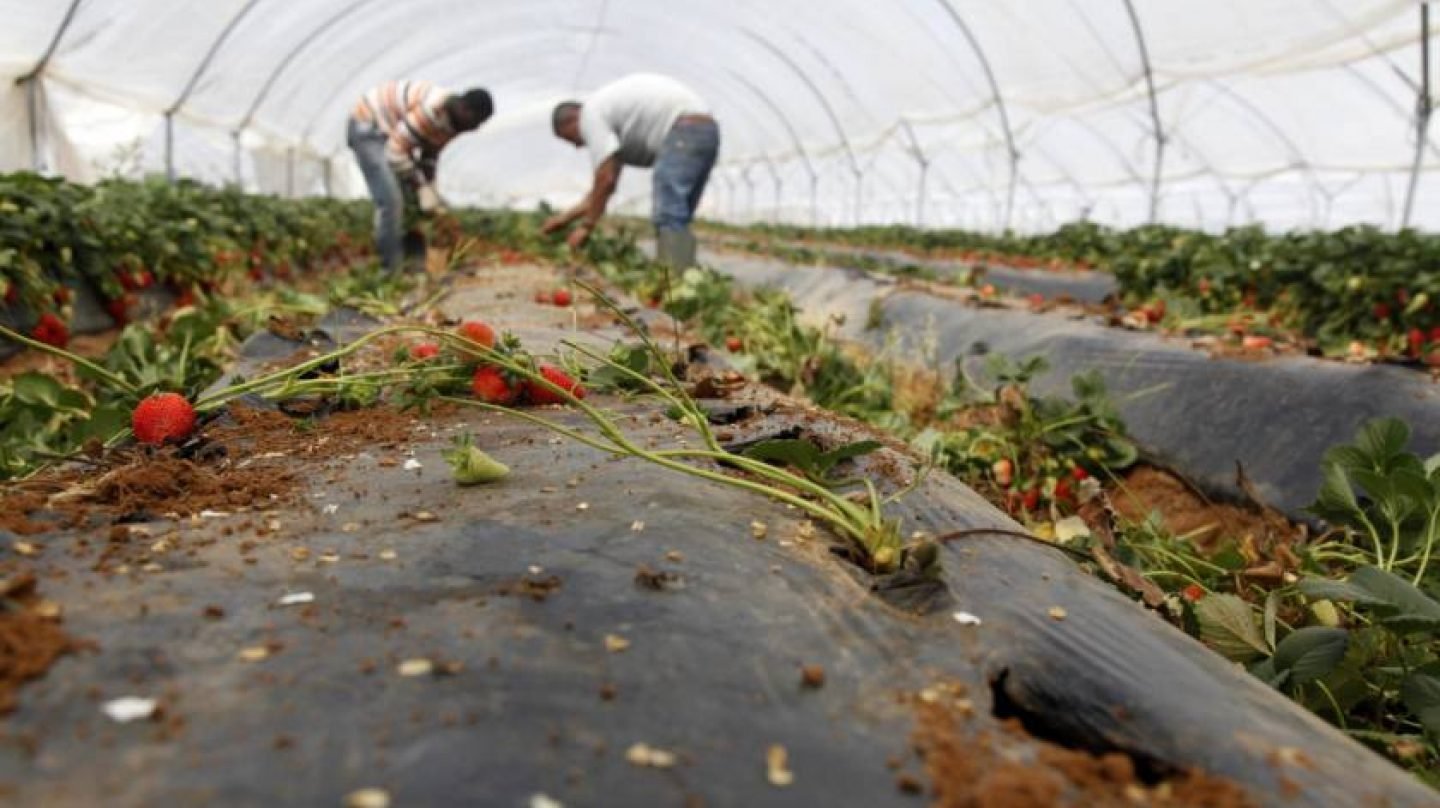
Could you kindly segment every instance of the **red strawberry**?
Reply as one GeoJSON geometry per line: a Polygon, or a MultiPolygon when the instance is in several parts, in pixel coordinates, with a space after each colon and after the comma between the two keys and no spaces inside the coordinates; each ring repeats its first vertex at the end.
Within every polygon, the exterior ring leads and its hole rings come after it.
{"type": "Polygon", "coordinates": [[[1007,458],[1003,458],[993,463],[991,469],[997,483],[1003,487],[1009,487],[1013,481],[1013,464],[1011,460],[1007,458]]]}
{"type": "Polygon", "coordinates": [[[552,301],[555,306],[562,307],[568,307],[571,303],[571,293],[566,288],[556,289],[552,296],[552,301]]]}
{"type": "Polygon", "coordinates": [[[1076,466],[1071,469],[1071,475],[1074,480],[1078,481],[1082,481],[1089,478],[1090,476],[1086,469],[1080,466],[1076,466]]]}
{"type": "Polygon", "coordinates": [[[135,287],[139,289],[145,289],[151,287],[154,283],[155,279],[153,273],[149,270],[143,268],[135,272],[133,282],[135,287]]]}
{"type": "Polygon", "coordinates": [[[66,305],[71,301],[72,295],[71,290],[66,287],[62,286],[55,289],[52,293],[52,299],[57,305],[62,306],[66,305]]]}
{"type": "Polygon", "coordinates": [[[1396,300],[1402,307],[1408,304],[1410,300],[1410,295],[1407,288],[1399,288],[1396,293],[1396,300]]]}
{"type": "Polygon", "coordinates": [[[534,297],[534,302],[538,304],[551,304],[551,298],[550,293],[544,290],[536,290],[534,297]]]}
{"type": "Polygon", "coordinates": [[[1186,586],[1181,593],[1182,598],[1192,603],[1197,602],[1205,597],[1206,592],[1200,585],[1192,583],[1186,586]]]}
{"type": "Polygon", "coordinates": [[[1411,328],[1407,333],[1407,338],[1408,352],[1411,357],[1419,357],[1423,349],[1425,340],[1424,332],[1418,328],[1411,328]]]}
{"type": "Polygon", "coordinates": [[[743,342],[737,337],[732,335],[726,337],[725,342],[726,349],[733,353],[740,352],[743,347],[743,342]]]}
{"type": "Polygon", "coordinates": [[[518,396],[518,389],[507,381],[500,369],[493,366],[483,366],[477,369],[472,379],[472,391],[475,397],[487,403],[506,406],[515,402],[518,396]]]}
{"type": "Polygon", "coordinates": [[[1059,502],[1067,502],[1072,501],[1074,497],[1069,481],[1062,479],[1055,484],[1053,495],[1054,499],[1059,502]]]}
{"type": "MultiPolygon", "coordinates": [[[[584,399],[585,391],[575,380],[571,378],[562,370],[552,365],[542,364],[539,368],[540,375],[552,384],[568,392],[577,399],[584,399]]],[[[525,386],[527,396],[532,403],[541,405],[546,404],[565,404],[568,399],[543,385],[533,381],[528,381],[525,386]]]]}
{"type": "Polygon", "coordinates": [[[1385,320],[1389,318],[1391,313],[1391,309],[1387,303],[1381,302],[1374,305],[1372,311],[1374,318],[1378,320],[1385,320]]]}
{"type": "Polygon", "coordinates": [[[494,330],[488,325],[480,321],[465,321],[457,330],[460,335],[488,349],[493,349],[496,343],[496,336],[494,330]]]}
{"type": "Polygon", "coordinates": [[[179,290],[175,302],[176,308],[183,308],[193,306],[197,303],[197,293],[195,287],[191,286],[187,286],[179,290]]]}
{"type": "Polygon", "coordinates": [[[117,325],[122,327],[130,321],[129,310],[135,302],[135,297],[129,293],[119,298],[110,299],[106,301],[105,308],[117,325]]]}
{"type": "Polygon", "coordinates": [[[646,303],[647,307],[651,309],[658,309],[662,301],[659,296],[651,296],[646,303]]]}
{"type": "Polygon", "coordinates": [[[139,441],[150,444],[159,444],[185,439],[193,431],[196,421],[196,411],[183,396],[175,393],[159,393],[142,400],[132,413],[132,430],[139,441]]]}
{"type": "Polygon", "coordinates": [[[435,357],[439,354],[440,348],[438,344],[431,342],[423,342],[411,346],[409,350],[409,355],[412,360],[422,361],[435,357]]]}
{"type": "Polygon", "coordinates": [[[63,348],[68,344],[69,336],[68,325],[54,314],[48,312],[41,315],[38,322],[31,332],[31,336],[38,341],[57,348],[63,348]]]}
{"type": "Polygon", "coordinates": [[[1038,488],[1032,488],[1023,494],[1021,501],[1024,510],[1029,511],[1033,511],[1038,507],[1040,499],[1040,492],[1038,488]]]}
{"type": "Polygon", "coordinates": [[[1429,342],[1436,343],[1440,343],[1440,325],[1435,327],[1432,327],[1429,333],[1429,342]]]}

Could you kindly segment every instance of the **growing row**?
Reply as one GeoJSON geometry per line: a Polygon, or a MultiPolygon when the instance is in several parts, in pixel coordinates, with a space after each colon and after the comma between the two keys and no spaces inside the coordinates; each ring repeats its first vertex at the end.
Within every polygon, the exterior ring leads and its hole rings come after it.
{"type": "Polygon", "coordinates": [[[230,280],[248,276],[256,281],[267,271],[281,278],[324,261],[358,257],[368,251],[368,207],[364,204],[322,199],[291,200],[247,195],[232,189],[221,190],[191,182],[107,180],[91,187],[26,173],[0,175],[0,299],[7,310],[25,309],[45,326],[37,336],[59,341],[71,314],[71,289],[85,284],[96,291],[117,323],[127,322],[135,308],[135,293],[153,286],[166,286],[182,299],[198,290],[214,291],[230,280]]]}
{"type": "Polygon", "coordinates": [[[1240,317],[1305,336],[1327,355],[1355,354],[1354,341],[1380,355],[1426,358],[1440,346],[1440,312],[1434,304],[1440,293],[1440,236],[1407,231],[1392,233],[1361,225],[1330,232],[1267,233],[1259,227],[1241,227],[1214,234],[1161,225],[1118,230],[1082,221],[1044,235],[994,235],[957,231],[926,231],[898,226],[834,230],[762,225],[751,232],[779,239],[905,250],[931,256],[1027,268],[1096,269],[1114,274],[1123,297],[1132,304],[1167,298],[1178,311],[1195,314],[1240,317]]]}

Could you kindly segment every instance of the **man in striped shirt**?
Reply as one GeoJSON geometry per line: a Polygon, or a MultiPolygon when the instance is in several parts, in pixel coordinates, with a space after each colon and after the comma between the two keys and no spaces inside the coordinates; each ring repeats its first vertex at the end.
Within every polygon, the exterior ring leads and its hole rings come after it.
{"type": "Polygon", "coordinates": [[[351,112],[346,142],[354,152],[376,208],[375,236],[382,263],[388,271],[400,266],[402,255],[401,229],[406,195],[412,197],[422,212],[429,213],[442,207],[434,186],[438,154],[456,135],[474,130],[491,117],[494,103],[485,89],[475,89],[456,95],[425,81],[389,81],[365,93],[351,112]]]}

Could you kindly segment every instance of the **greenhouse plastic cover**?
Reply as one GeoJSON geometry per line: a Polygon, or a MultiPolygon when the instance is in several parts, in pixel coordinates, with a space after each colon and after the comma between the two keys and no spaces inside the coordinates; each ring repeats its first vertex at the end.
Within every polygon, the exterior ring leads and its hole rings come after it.
{"type": "MultiPolygon", "coordinates": [[[[1332,227],[1355,222],[1435,228],[1440,222],[1440,148],[1423,127],[1422,4],[1413,0],[743,0],[676,3],[641,0],[411,0],[206,0],[0,0],[0,170],[36,168],[81,180],[165,170],[168,139],[175,173],[270,192],[356,194],[363,188],[344,142],[344,116],[363,90],[385,79],[424,78],[458,90],[481,84],[496,94],[497,117],[445,151],[440,189],[455,202],[515,205],[572,202],[588,185],[586,162],[548,132],[549,107],[634,71],[661,72],[683,80],[707,98],[723,127],[722,153],[702,215],[738,220],[777,219],[804,223],[907,222],[986,229],[1039,230],[1082,217],[1126,226],[1157,219],[1211,229],[1258,220],[1275,228],[1332,227]],[[1417,167],[1413,211],[1406,213],[1412,167],[1417,167]]],[[[618,208],[648,210],[647,175],[631,170],[622,185],[618,208]]]]}

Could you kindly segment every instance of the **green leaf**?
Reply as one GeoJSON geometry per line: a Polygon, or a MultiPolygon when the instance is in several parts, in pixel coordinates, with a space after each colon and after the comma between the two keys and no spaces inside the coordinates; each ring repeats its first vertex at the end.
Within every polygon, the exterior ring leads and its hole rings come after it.
{"type": "Polygon", "coordinates": [[[1366,454],[1374,467],[1384,467],[1392,457],[1403,452],[1410,437],[1410,429],[1404,420],[1392,417],[1371,420],[1362,426],[1357,435],[1355,447],[1366,454]]]}
{"type": "Polygon", "coordinates": [[[828,478],[828,473],[843,460],[859,457],[881,448],[881,443],[872,440],[860,441],[841,446],[824,453],[811,441],[804,439],[775,439],[760,442],[744,450],[743,455],[761,461],[787,465],[799,470],[812,480],[825,484],[837,482],[828,478]]]}
{"type": "Polygon", "coordinates": [[[1349,633],[1343,629],[1318,626],[1310,626],[1296,630],[1285,637],[1279,644],[1272,659],[1277,672],[1289,672],[1291,681],[1297,684],[1304,684],[1323,677],[1335,670],[1344,657],[1349,645],[1349,633]]]}
{"type": "Polygon", "coordinates": [[[37,405],[53,408],[58,406],[63,387],[57,380],[43,373],[31,371],[16,376],[12,381],[13,394],[17,400],[28,405],[37,405]]]}
{"type": "Polygon", "coordinates": [[[1403,702],[1416,716],[1428,732],[1440,734],[1440,679],[1433,675],[1421,673],[1414,673],[1404,679],[1401,685],[1400,695],[1403,702]]]}
{"type": "Polygon", "coordinates": [[[864,440],[850,443],[825,453],[821,457],[823,462],[827,463],[827,470],[833,467],[844,460],[857,458],[869,454],[882,448],[882,444],[874,440],[864,440]]]}
{"type": "Polygon", "coordinates": [[[1363,514],[1354,493],[1350,480],[1344,467],[1338,464],[1327,463],[1323,470],[1322,484],[1315,502],[1305,510],[1327,521],[1345,524],[1357,523],[1363,514]]]}
{"type": "Polygon", "coordinates": [[[1308,579],[1300,583],[1301,592],[1310,597],[1354,602],[1372,607],[1376,610],[1383,625],[1399,633],[1440,630],[1440,603],[1430,597],[1409,582],[1391,573],[1372,566],[1359,568],[1346,582],[1323,581],[1308,579]]]}
{"type": "Polygon", "coordinates": [[[1366,589],[1346,581],[1337,581],[1314,578],[1305,578],[1299,584],[1299,589],[1305,595],[1313,599],[1338,601],[1369,605],[1384,604],[1383,600],[1366,589]]]}
{"type": "Polygon", "coordinates": [[[1228,594],[1211,594],[1195,604],[1195,614],[1200,627],[1201,639],[1231,661],[1246,662],[1270,652],[1256,626],[1253,607],[1239,597],[1228,594]]]}

